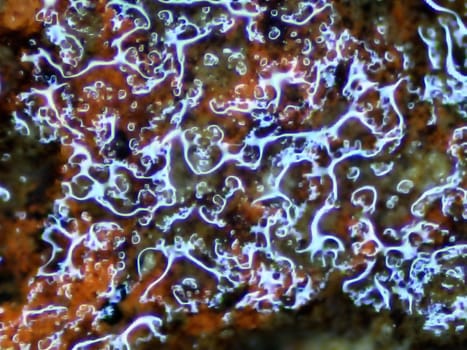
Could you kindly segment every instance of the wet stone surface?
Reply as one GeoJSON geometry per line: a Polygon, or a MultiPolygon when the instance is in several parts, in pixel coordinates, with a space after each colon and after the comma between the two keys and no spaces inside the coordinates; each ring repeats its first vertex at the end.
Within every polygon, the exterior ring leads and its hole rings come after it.
{"type": "Polygon", "coordinates": [[[183,1],[102,1],[68,0],[27,1],[27,11],[0,0],[0,232],[0,347],[7,349],[35,348],[42,349],[267,349],[397,349],[463,349],[467,338],[467,198],[466,155],[467,145],[466,8],[463,1],[183,1]]]}

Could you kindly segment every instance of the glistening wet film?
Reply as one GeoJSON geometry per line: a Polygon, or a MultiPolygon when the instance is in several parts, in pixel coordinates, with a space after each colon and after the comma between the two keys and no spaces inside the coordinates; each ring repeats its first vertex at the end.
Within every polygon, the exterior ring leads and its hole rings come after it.
{"type": "Polygon", "coordinates": [[[467,238],[467,146],[466,7],[464,1],[328,1],[140,0],[128,1],[48,0],[0,1],[0,343],[1,349],[356,349],[464,349],[467,337],[467,238]]]}

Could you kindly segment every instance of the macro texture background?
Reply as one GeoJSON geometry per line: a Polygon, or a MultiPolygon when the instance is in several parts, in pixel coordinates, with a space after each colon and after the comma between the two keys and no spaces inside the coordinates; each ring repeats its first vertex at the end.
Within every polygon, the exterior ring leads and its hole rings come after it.
{"type": "Polygon", "coordinates": [[[0,349],[401,349],[465,349],[467,336],[467,174],[467,59],[466,2],[461,0],[350,1],[134,0],[2,0],[0,10],[0,349]]]}

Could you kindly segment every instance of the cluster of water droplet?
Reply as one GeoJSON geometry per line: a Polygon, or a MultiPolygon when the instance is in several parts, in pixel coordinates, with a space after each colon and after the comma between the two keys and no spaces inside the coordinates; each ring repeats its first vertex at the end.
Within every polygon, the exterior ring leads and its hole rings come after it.
{"type": "MultiPolygon", "coordinates": [[[[42,237],[53,249],[47,263],[40,267],[37,277],[81,279],[86,272],[80,264],[96,252],[111,252],[116,256],[113,284],[97,298],[111,298],[124,274],[132,286],[144,285],[138,302],[163,304],[163,312],[139,316],[119,334],[81,341],[75,349],[106,343],[129,346],[129,333],[144,326],[163,340],[160,328],[176,312],[196,313],[202,306],[226,311],[226,325],[231,311],[250,307],[262,313],[303,307],[325,288],[331,272],[344,275],[342,289],[359,305],[372,305],[376,310],[392,308],[395,303],[402,303],[408,312],[424,317],[424,328],[438,333],[448,329],[465,330],[467,296],[465,285],[467,250],[464,232],[451,232],[447,222],[465,222],[467,215],[465,180],[466,126],[453,128],[445,153],[427,149],[414,141],[407,147],[407,116],[415,104],[438,99],[442,104],[458,105],[454,113],[465,120],[466,78],[452,59],[452,42],[461,47],[467,31],[458,14],[426,0],[427,4],[440,13],[438,26],[419,29],[434,72],[424,77],[424,86],[417,86],[409,74],[412,65],[409,47],[386,44],[387,23],[381,18],[375,42],[365,42],[338,25],[339,17],[330,1],[292,1],[289,5],[275,7],[267,2],[217,0],[205,1],[108,1],[105,6],[82,0],[70,0],[63,11],[59,2],[47,1],[36,18],[44,24],[45,42],[35,42],[21,60],[34,64],[37,83],[20,96],[25,108],[14,115],[16,129],[27,134],[32,126],[39,129],[41,142],[60,142],[68,162],[63,165],[62,198],[57,199],[42,237]],[[439,204],[447,221],[437,222],[426,213],[439,204]],[[162,300],[157,291],[164,281],[170,281],[172,295],[162,300]],[[421,96],[403,107],[401,94],[421,96]],[[391,75],[385,71],[398,61],[403,69],[391,75]],[[242,291],[227,309],[225,299],[242,291]],[[97,5],[104,15],[92,17],[97,5]],[[442,41],[447,50],[437,48],[442,41]]],[[[36,312],[58,311],[64,305],[55,305],[36,312]]],[[[427,127],[441,122],[435,112],[427,127]]]]}

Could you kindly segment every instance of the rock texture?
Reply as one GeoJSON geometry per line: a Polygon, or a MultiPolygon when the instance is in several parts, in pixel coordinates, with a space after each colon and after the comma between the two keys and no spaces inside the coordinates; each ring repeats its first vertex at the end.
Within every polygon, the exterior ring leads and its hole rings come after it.
{"type": "Polygon", "coordinates": [[[464,348],[466,344],[467,189],[466,164],[467,137],[466,12],[464,1],[239,1],[221,0],[123,1],[48,0],[22,2],[0,1],[0,326],[1,349],[192,349],[283,349],[346,348],[391,349],[464,348]]]}

